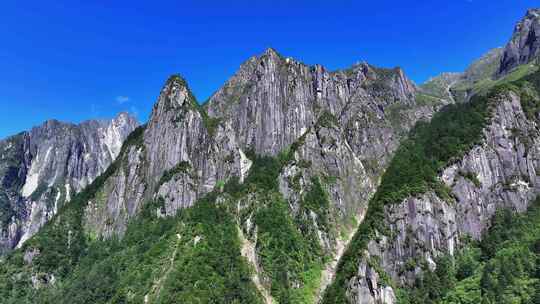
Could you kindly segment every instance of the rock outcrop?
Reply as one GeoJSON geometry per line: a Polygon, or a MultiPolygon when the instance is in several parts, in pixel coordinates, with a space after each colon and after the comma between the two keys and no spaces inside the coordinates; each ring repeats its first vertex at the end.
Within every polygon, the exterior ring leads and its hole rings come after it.
{"type": "Polygon", "coordinates": [[[494,81],[497,76],[504,50],[503,48],[496,48],[489,51],[480,58],[469,65],[464,72],[454,73],[443,73],[435,77],[431,78],[420,86],[420,91],[430,97],[440,98],[454,102],[459,102],[468,101],[469,98],[494,81]]]}
{"type": "MultiPolygon", "coordinates": [[[[398,286],[412,286],[423,270],[422,265],[427,265],[432,271],[437,267],[436,260],[442,255],[453,255],[466,239],[481,239],[497,209],[506,208],[523,213],[540,192],[540,185],[537,177],[540,142],[536,116],[526,112],[522,105],[532,101],[523,102],[521,98],[537,98],[509,91],[495,96],[489,124],[483,129],[483,141],[440,172],[439,179],[449,190],[451,197],[443,199],[433,191],[409,197],[397,204],[388,205],[384,209],[384,225],[389,230],[384,233],[378,231],[365,250],[356,254],[364,256],[358,264],[356,275],[351,278],[346,292],[350,303],[394,303],[395,299],[382,300],[381,296],[386,287],[389,294],[394,293],[388,282],[373,284],[382,275],[386,275],[398,286]]],[[[532,8],[516,27],[512,38],[504,49],[494,49],[473,64],[463,73],[446,73],[430,80],[420,87],[420,92],[435,97],[451,99],[457,102],[468,101],[473,94],[486,94],[493,86],[508,81],[503,77],[519,66],[536,60],[539,54],[540,10],[532,8]]]]}
{"type": "MultiPolygon", "coordinates": [[[[377,264],[400,286],[412,284],[421,271],[421,263],[426,262],[432,270],[436,268],[435,258],[443,254],[453,254],[466,238],[480,239],[487,228],[496,210],[500,208],[508,208],[522,213],[540,192],[540,184],[537,176],[539,167],[540,139],[536,120],[528,119],[524,112],[518,95],[512,92],[497,96],[490,124],[484,129],[484,141],[472,149],[461,159],[445,169],[439,178],[450,189],[453,198],[449,201],[441,198],[433,192],[408,198],[398,204],[385,207],[385,225],[391,230],[388,235],[379,235],[378,240],[369,242],[367,256],[377,256],[377,264]]],[[[357,276],[352,280],[349,293],[355,294],[364,292],[370,283],[368,269],[362,264],[359,268],[357,276]]],[[[371,294],[374,298],[377,294],[372,290],[371,294]]]]}
{"type": "Polygon", "coordinates": [[[515,68],[522,64],[526,64],[537,59],[540,54],[540,9],[529,9],[526,15],[516,26],[511,41],[506,45],[499,69],[498,70],[498,75],[501,76],[507,74],[515,68]]]}
{"type": "MultiPolygon", "coordinates": [[[[324,280],[331,281],[349,236],[345,235],[368,216],[368,202],[375,192],[381,177],[403,139],[418,121],[428,120],[444,105],[468,100],[475,91],[474,84],[485,81],[496,81],[493,77],[535,57],[538,10],[531,10],[520,24],[506,50],[495,49],[473,64],[465,73],[446,73],[418,89],[399,68],[385,69],[362,63],[345,70],[331,71],[320,65],[309,66],[270,49],[247,60],[231,78],[203,105],[198,104],[184,79],[179,76],[171,76],[163,87],[146,125],[135,129],[135,122],[123,114],[110,123],[90,122],[75,126],[49,122],[42,127],[0,142],[1,217],[5,248],[13,248],[31,236],[73,196],[112,164],[107,172],[71,212],[82,215],[53,238],[61,250],[71,247],[70,230],[75,226],[78,239],[95,241],[122,236],[131,230],[130,221],[142,214],[141,220],[166,222],[181,209],[209,204],[228,216],[241,245],[238,256],[244,255],[258,273],[250,278],[266,299],[290,299],[287,291],[306,287],[314,298],[323,294],[326,281],[318,291],[303,277],[307,268],[311,277],[322,271],[324,280]],[[294,244],[302,243],[297,256],[288,256],[276,266],[271,260],[274,248],[282,257],[291,246],[271,243],[286,234],[294,235],[294,244]],[[279,218],[287,230],[276,232],[266,226],[264,216],[279,218]],[[254,168],[272,171],[259,182],[249,181],[254,168]],[[305,203],[309,192],[316,194],[315,207],[305,203]],[[308,259],[299,255],[312,250],[317,257],[308,259]],[[281,269],[297,262],[299,270],[281,269]],[[465,94],[458,99],[455,90],[462,90],[465,94]],[[226,191],[228,185],[238,190],[226,191]]],[[[339,287],[350,303],[397,303],[392,281],[400,286],[410,285],[421,274],[420,261],[435,270],[437,257],[445,253],[453,254],[466,236],[480,239],[496,209],[504,206],[523,211],[540,190],[540,182],[537,178],[540,155],[540,139],[536,118],[522,108],[521,95],[510,92],[497,96],[481,142],[452,161],[437,177],[451,195],[443,199],[436,191],[423,192],[377,209],[388,232],[373,230],[374,237],[354,256],[353,277],[339,287]]],[[[34,239],[23,246],[23,257],[33,281],[39,270],[32,265],[47,253],[47,246],[34,239]]],[[[182,235],[170,229],[165,235],[174,238],[174,250],[165,240],[158,248],[172,254],[166,274],[171,270],[182,235]]],[[[45,280],[33,282],[33,286],[45,287],[63,279],[52,265],[40,274],[45,280]]],[[[159,279],[152,283],[158,289],[129,291],[125,297],[144,296],[145,301],[158,296],[162,285],[159,279]]],[[[194,237],[189,247],[206,243],[205,237],[194,227],[194,237]]],[[[162,267],[157,254],[146,267],[162,267]]],[[[144,272],[140,280],[154,280],[144,272]]],[[[18,281],[19,272],[6,279],[18,281]]],[[[177,228],[181,230],[185,223],[179,220],[177,228]]],[[[57,222],[66,221],[61,212],[57,222]]]]}
{"type": "MultiPolygon", "coordinates": [[[[379,177],[403,135],[420,119],[428,119],[438,107],[431,105],[417,105],[415,97],[416,88],[400,69],[380,69],[364,63],[343,71],[330,72],[320,65],[310,66],[282,56],[272,49],[268,49],[262,55],[251,58],[242,64],[238,72],[202,106],[198,105],[184,80],[177,76],[171,77],[163,88],[144,132],[143,139],[137,147],[132,146],[120,169],[105,185],[101,202],[92,202],[87,209],[87,227],[103,235],[122,234],[130,217],[135,216],[146,200],[157,200],[163,203],[162,211],[172,216],[178,209],[191,206],[196,200],[233,176],[244,178],[247,174],[251,160],[247,157],[249,153],[274,156],[285,150],[301,138],[305,139],[299,147],[295,157],[298,162],[303,161],[315,164],[302,175],[308,180],[312,176],[329,176],[337,181],[328,190],[332,195],[332,200],[339,216],[353,216],[363,209],[369,195],[373,193],[379,177]]],[[[299,168],[290,168],[283,174],[283,179],[292,178],[290,174],[299,168]]],[[[292,191],[283,185],[283,194],[287,197],[295,196],[292,191]]]]}
{"type": "Polygon", "coordinates": [[[126,113],[122,113],[110,121],[87,121],[77,125],[51,120],[38,127],[0,141],[0,187],[1,223],[0,252],[4,253],[20,245],[39,230],[73,195],[83,189],[107,168],[119,153],[123,141],[132,130],[138,125],[137,121],[126,113]]]}

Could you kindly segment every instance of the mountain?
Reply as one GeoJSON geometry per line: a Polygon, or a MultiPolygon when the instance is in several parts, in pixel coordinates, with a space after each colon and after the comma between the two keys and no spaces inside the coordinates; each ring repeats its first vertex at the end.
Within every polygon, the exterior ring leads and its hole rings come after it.
{"type": "Polygon", "coordinates": [[[420,86],[422,92],[427,95],[439,98],[444,98],[459,102],[465,101],[472,96],[492,86],[495,81],[496,77],[502,58],[504,52],[503,48],[496,48],[489,51],[480,58],[472,63],[463,73],[444,73],[430,79],[420,86]]]}
{"type": "MultiPolygon", "coordinates": [[[[345,245],[343,238],[365,211],[367,199],[374,191],[381,173],[404,135],[420,119],[428,119],[440,105],[418,103],[415,96],[417,89],[399,68],[385,69],[361,63],[343,71],[331,72],[319,65],[310,66],[282,56],[270,48],[262,54],[248,59],[233,77],[203,105],[199,106],[184,80],[178,76],[171,76],[163,87],[147,124],[139,128],[127,138],[117,158],[104,174],[77,196],[46,226],[8,259],[23,259],[24,271],[17,276],[22,284],[31,284],[22,298],[48,298],[47,289],[72,303],[98,301],[91,289],[86,291],[92,295],[66,296],[76,291],[75,285],[93,279],[90,275],[81,281],[80,276],[94,272],[86,266],[102,264],[90,259],[108,250],[109,257],[130,265],[112,271],[123,277],[134,275],[150,267],[153,273],[137,279],[142,286],[133,292],[131,282],[106,283],[120,299],[148,299],[165,302],[174,290],[167,286],[192,280],[183,274],[200,271],[195,268],[185,269],[181,274],[171,270],[183,263],[190,263],[189,256],[208,265],[209,270],[200,274],[207,279],[221,278],[228,298],[243,289],[248,297],[260,298],[260,293],[284,303],[300,297],[315,298],[317,287],[305,276],[313,272],[321,275],[325,262],[345,245]],[[185,241],[223,253],[232,259],[218,264],[202,252],[182,247],[185,241]],[[132,250],[141,258],[153,253],[157,258],[131,264],[126,252],[132,250]],[[242,276],[245,266],[260,269],[261,273],[246,282],[242,276]],[[139,242],[129,245],[124,242],[135,234],[149,241],[141,248],[139,242]],[[223,229],[221,241],[230,241],[232,245],[207,242],[217,237],[213,228],[223,229]],[[239,280],[228,279],[231,271],[223,272],[221,263],[238,272],[239,280]],[[60,290],[40,288],[58,280],[64,282],[60,290]],[[278,251],[288,251],[279,263],[272,258],[278,251]],[[206,214],[221,214],[220,218],[207,222],[206,214]],[[156,225],[160,235],[145,236],[156,225]],[[122,238],[115,250],[108,243],[122,238]],[[171,265],[160,265],[158,260],[171,260],[171,265]],[[287,250],[288,245],[298,246],[298,252],[287,250]],[[237,258],[247,256],[252,265],[237,258]]],[[[186,301],[201,291],[192,291],[173,295],[186,301]]]]}
{"type": "MultiPolygon", "coordinates": [[[[41,229],[12,252],[4,256],[0,265],[0,301],[4,303],[461,303],[467,299],[531,303],[540,297],[538,285],[538,196],[540,79],[533,57],[504,75],[500,73],[508,47],[491,51],[462,73],[446,73],[419,87],[413,84],[400,68],[379,68],[363,62],[344,70],[330,71],[320,65],[309,66],[270,49],[243,62],[238,71],[202,105],[198,103],[182,76],[173,75],[165,82],[147,124],[135,128],[125,139],[107,168],[70,198],[41,229]],[[503,271],[510,260],[516,265],[516,272],[503,271]]],[[[30,192],[26,177],[13,192],[23,196],[30,192]]],[[[528,24],[532,9],[521,23],[528,24]]],[[[48,180],[38,174],[37,181],[48,180]]]]}
{"type": "Polygon", "coordinates": [[[540,9],[529,9],[526,15],[516,26],[510,42],[506,45],[498,72],[499,75],[504,75],[511,71],[520,65],[529,63],[534,60],[537,60],[540,53],[540,9]]]}
{"type": "Polygon", "coordinates": [[[87,121],[77,125],[51,120],[40,126],[0,141],[0,196],[1,216],[0,225],[2,232],[0,239],[0,252],[5,252],[20,246],[41,228],[74,195],[88,185],[107,168],[119,153],[122,142],[137,125],[136,120],[124,112],[111,121],[87,121]]]}
{"type": "MultiPolygon", "coordinates": [[[[497,213],[507,209],[517,213],[530,211],[530,222],[539,222],[536,198],[539,192],[537,157],[539,112],[540,74],[534,63],[538,57],[530,57],[512,71],[498,77],[493,71],[502,71],[507,65],[508,50],[515,44],[515,33],[501,58],[499,67],[493,70],[493,62],[500,51],[491,51],[479,61],[487,64],[474,64],[464,74],[443,74],[422,87],[423,93],[434,87],[434,83],[443,83],[447,92],[459,87],[460,82],[467,83],[472,71],[489,65],[488,73],[473,73],[482,76],[476,79],[481,85],[473,84],[465,99],[438,112],[428,124],[417,125],[398,149],[383,176],[377,191],[370,200],[367,214],[341,260],[334,281],[327,291],[323,303],[470,303],[480,300],[484,303],[511,303],[515,301],[535,301],[540,298],[537,272],[534,265],[539,253],[534,244],[540,240],[540,236],[534,225],[524,227],[512,222],[522,220],[510,212],[501,220],[497,213]],[[519,270],[512,274],[504,273],[496,264],[513,255],[508,251],[494,252],[505,247],[509,250],[522,250],[526,257],[522,260],[516,257],[515,265],[519,270]],[[516,235],[496,237],[492,229],[510,229],[513,225],[516,235]],[[460,272],[462,267],[470,267],[465,275],[460,272]],[[499,226],[501,221],[507,222],[507,227],[499,226]]],[[[531,18],[536,16],[537,10],[530,10],[516,29],[531,25],[531,18]]]]}

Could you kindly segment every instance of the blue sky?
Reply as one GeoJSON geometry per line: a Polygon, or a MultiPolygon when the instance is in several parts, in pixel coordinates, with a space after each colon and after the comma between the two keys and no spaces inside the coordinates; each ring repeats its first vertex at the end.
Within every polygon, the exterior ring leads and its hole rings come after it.
{"type": "Polygon", "coordinates": [[[170,74],[179,73],[185,77],[199,100],[204,101],[232,75],[243,61],[271,46],[286,56],[290,56],[309,64],[320,63],[330,69],[346,68],[358,60],[385,67],[401,66],[410,78],[419,83],[443,71],[461,71],[473,60],[491,48],[504,45],[511,35],[515,23],[524,15],[527,8],[539,5],[538,1],[517,0],[373,1],[256,1],[134,1],[22,1],[2,0],[0,10],[0,138],[29,128],[51,118],[74,122],[95,118],[110,118],[120,111],[132,111],[142,121],[146,120],[163,83],[170,74]]]}

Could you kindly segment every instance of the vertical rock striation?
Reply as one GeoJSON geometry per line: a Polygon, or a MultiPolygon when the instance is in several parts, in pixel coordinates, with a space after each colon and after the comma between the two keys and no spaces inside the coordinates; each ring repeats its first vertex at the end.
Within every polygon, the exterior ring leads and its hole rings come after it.
{"type": "Polygon", "coordinates": [[[0,141],[0,186],[1,226],[0,252],[6,252],[21,244],[35,233],[76,193],[83,189],[107,168],[119,153],[123,141],[138,124],[136,120],[125,113],[121,113],[115,118],[109,121],[87,121],[77,125],[51,120],[38,127],[0,141]]]}
{"type": "Polygon", "coordinates": [[[499,75],[504,75],[512,70],[522,64],[526,64],[538,58],[540,54],[540,9],[529,9],[526,15],[516,26],[512,37],[510,41],[505,47],[504,52],[498,72],[499,75]]]}

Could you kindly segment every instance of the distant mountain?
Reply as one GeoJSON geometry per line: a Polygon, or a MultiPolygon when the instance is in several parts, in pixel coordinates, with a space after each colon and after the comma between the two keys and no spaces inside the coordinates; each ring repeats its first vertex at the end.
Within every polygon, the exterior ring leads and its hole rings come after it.
{"type": "Polygon", "coordinates": [[[501,61],[503,53],[503,48],[496,48],[489,51],[479,59],[473,62],[464,72],[458,73],[444,73],[436,77],[431,78],[425,83],[420,86],[422,92],[428,95],[453,100],[459,102],[466,100],[471,96],[477,93],[486,86],[491,85],[495,80],[501,61]]]}
{"type": "Polygon", "coordinates": [[[450,98],[458,102],[469,100],[471,96],[478,94],[484,94],[490,89],[503,81],[516,80],[537,70],[540,53],[540,9],[529,9],[525,16],[516,26],[511,39],[504,48],[498,48],[491,50],[478,60],[474,62],[462,73],[445,73],[429,80],[420,86],[422,92],[428,96],[435,97],[450,98]]]}
{"type": "Polygon", "coordinates": [[[119,153],[123,141],[134,129],[138,124],[135,119],[123,112],[111,121],[87,121],[77,125],[51,120],[27,132],[23,132],[0,141],[0,226],[2,230],[0,241],[0,252],[5,252],[21,245],[41,228],[67,202],[78,192],[89,184],[107,168],[119,153]]]}

